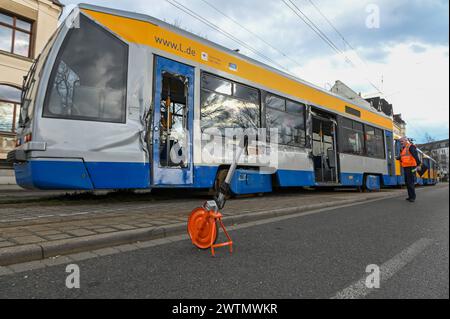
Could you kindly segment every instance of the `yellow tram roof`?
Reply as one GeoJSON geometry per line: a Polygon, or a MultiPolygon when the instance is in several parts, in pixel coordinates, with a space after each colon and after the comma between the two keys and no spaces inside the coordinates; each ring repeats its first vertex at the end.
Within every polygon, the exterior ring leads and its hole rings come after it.
{"type": "Polygon", "coordinates": [[[128,42],[149,46],[180,57],[221,71],[239,77],[248,81],[305,101],[310,104],[343,114],[351,118],[358,119],[393,131],[393,121],[391,117],[349,100],[257,61],[166,23],[150,16],[86,4],[79,4],[80,10],[128,42]],[[346,105],[361,112],[361,117],[353,116],[345,112],[346,105]],[[168,45],[169,40],[172,44],[179,45],[186,49],[191,48],[191,52],[183,52],[178,49],[168,45]]]}

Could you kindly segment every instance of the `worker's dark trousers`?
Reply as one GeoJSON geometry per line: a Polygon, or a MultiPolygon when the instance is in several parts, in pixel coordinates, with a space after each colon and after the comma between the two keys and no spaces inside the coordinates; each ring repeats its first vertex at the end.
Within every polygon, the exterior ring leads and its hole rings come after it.
{"type": "Polygon", "coordinates": [[[416,173],[412,171],[416,168],[414,167],[405,167],[404,169],[405,181],[407,188],[408,194],[408,198],[413,199],[415,200],[416,198],[415,188],[416,178],[416,173]]]}

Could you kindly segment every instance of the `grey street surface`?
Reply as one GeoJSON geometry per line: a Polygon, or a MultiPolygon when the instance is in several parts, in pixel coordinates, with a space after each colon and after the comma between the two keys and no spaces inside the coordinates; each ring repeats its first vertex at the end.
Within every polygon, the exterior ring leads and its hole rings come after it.
{"type": "MultiPolygon", "coordinates": [[[[20,203],[0,203],[0,266],[50,257],[82,250],[84,251],[144,240],[150,240],[161,235],[172,236],[181,232],[185,233],[187,217],[192,209],[212,197],[196,192],[176,192],[172,190],[164,193],[140,193],[78,194],[58,196],[52,198],[22,199],[20,203]]],[[[240,223],[244,220],[266,218],[270,215],[290,214],[294,211],[302,211],[326,207],[335,207],[344,203],[364,202],[368,200],[403,195],[404,190],[386,190],[370,193],[360,193],[354,190],[325,191],[291,190],[267,194],[263,197],[251,196],[237,198],[230,200],[223,211],[226,220],[231,224],[240,223]]],[[[43,196],[38,194],[33,196],[43,196]]]]}
{"type": "Polygon", "coordinates": [[[120,252],[106,256],[90,258],[76,263],[80,268],[80,289],[68,289],[65,285],[67,273],[65,264],[0,276],[0,298],[273,298],[449,298],[449,187],[423,188],[418,194],[418,201],[413,204],[405,201],[403,197],[391,198],[309,213],[302,216],[243,225],[230,232],[235,244],[235,251],[230,255],[226,248],[219,249],[216,258],[211,257],[210,252],[198,250],[187,240],[177,240],[127,252],[120,252]],[[367,276],[366,267],[372,264],[380,266],[381,282],[379,289],[368,289],[359,283],[367,276]]]}

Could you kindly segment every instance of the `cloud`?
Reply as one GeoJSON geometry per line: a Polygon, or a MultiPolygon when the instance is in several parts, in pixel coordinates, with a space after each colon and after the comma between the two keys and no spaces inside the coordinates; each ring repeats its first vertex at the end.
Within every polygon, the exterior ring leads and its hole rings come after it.
{"type": "MultiPolygon", "coordinates": [[[[364,0],[352,1],[348,0],[340,1],[321,1],[313,0],[321,6],[321,10],[329,17],[341,32],[351,43],[355,43],[358,46],[373,46],[388,42],[419,41],[435,44],[444,44],[448,43],[448,13],[449,5],[448,1],[432,0],[427,1],[423,0],[398,0],[394,1],[390,0],[364,0]],[[369,4],[374,4],[379,7],[380,17],[380,28],[367,28],[365,23],[369,13],[365,10],[369,4]]],[[[298,0],[297,3],[303,3],[298,0]]]]}
{"type": "Polygon", "coordinates": [[[427,48],[424,46],[417,44],[413,44],[410,46],[413,51],[413,52],[417,53],[421,53],[425,52],[427,48]]]}

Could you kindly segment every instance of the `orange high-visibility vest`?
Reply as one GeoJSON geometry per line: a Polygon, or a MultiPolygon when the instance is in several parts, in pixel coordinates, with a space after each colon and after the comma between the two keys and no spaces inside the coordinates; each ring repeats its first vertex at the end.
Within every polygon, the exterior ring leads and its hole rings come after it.
{"type": "Polygon", "coordinates": [[[410,148],[411,144],[407,144],[403,149],[401,152],[400,156],[401,166],[404,167],[416,167],[417,165],[417,163],[415,159],[412,155],[410,151],[410,148]]]}

